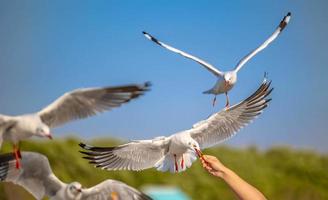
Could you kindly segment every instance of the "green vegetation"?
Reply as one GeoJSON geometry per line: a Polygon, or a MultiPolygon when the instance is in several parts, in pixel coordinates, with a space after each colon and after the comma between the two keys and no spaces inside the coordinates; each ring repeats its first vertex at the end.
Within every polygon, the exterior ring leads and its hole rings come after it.
{"type": "MultiPolygon", "coordinates": [[[[243,149],[237,149],[223,146],[206,150],[204,153],[217,156],[223,163],[234,171],[265,194],[268,199],[296,199],[300,200],[307,199],[328,199],[328,156],[309,151],[299,150],[294,150],[282,147],[273,148],[264,152],[258,150],[254,147],[243,149]]],[[[34,151],[42,153],[48,156],[54,172],[60,179],[66,182],[77,181],[81,182],[86,187],[94,185],[108,178],[119,180],[139,189],[148,185],[165,185],[176,186],[180,188],[193,199],[211,199],[235,199],[234,195],[225,184],[225,183],[207,174],[201,167],[199,162],[195,162],[191,169],[179,174],[161,173],[152,169],[139,172],[117,171],[104,171],[95,168],[82,159],[79,152],[78,139],[70,138],[65,140],[45,141],[27,141],[22,143],[21,149],[27,151],[34,151]]],[[[9,197],[14,194],[22,195],[20,199],[33,199],[26,196],[26,193],[22,193],[21,189],[10,185],[0,184],[0,199],[15,199],[9,197]]],[[[118,141],[106,139],[92,142],[92,144],[104,145],[107,146],[117,144],[118,141]]],[[[11,145],[5,144],[3,150],[7,152],[11,150],[11,145]]]]}

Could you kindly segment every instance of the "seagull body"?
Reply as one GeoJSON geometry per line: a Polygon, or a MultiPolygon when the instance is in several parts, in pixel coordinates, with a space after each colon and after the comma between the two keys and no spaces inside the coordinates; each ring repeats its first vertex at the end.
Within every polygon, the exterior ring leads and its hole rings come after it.
{"type": "Polygon", "coordinates": [[[264,80],[258,90],[245,100],[233,106],[224,109],[212,115],[207,119],[196,123],[191,129],[180,132],[167,137],[158,137],[152,140],[138,140],[114,147],[95,147],[81,143],[80,146],[85,150],[80,152],[87,156],[83,157],[88,160],[90,164],[94,164],[96,167],[107,170],[132,170],[137,171],[155,167],[159,171],[181,172],[190,167],[197,158],[202,156],[201,149],[207,148],[215,145],[229,138],[237,133],[242,128],[251,122],[267,107],[268,103],[271,99],[267,98],[271,92],[270,83],[264,80]]]}
{"type": "Polygon", "coordinates": [[[141,85],[132,85],[113,87],[79,89],[65,94],[48,106],[40,111],[35,113],[17,116],[12,116],[0,115],[0,148],[4,140],[13,142],[14,151],[17,161],[17,168],[19,168],[19,164],[18,160],[19,154],[19,141],[32,137],[32,136],[45,137],[52,139],[50,132],[50,128],[59,126],[73,120],[84,118],[97,114],[97,113],[112,109],[130,101],[130,100],[138,97],[149,89],[149,82],[141,85]]]}
{"type": "Polygon", "coordinates": [[[167,49],[171,51],[179,54],[200,64],[217,77],[217,81],[215,85],[210,89],[204,92],[204,94],[211,94],[215,95],[213,102],[214,107],[216,100],[216,95],[225,93],[226,97],[226,107],[230,106],[229,105],[228,91],[230,91],[237,82],[237,74],[240,69],[253,57],[258,53],[268,46],[271,42],[275,40],[278,36],[284,29],[290,21],[291,13],[288,13],[282,20],[279,25],[270,37],[265,41],[258,47],[252,51],[240,60],[235,67],[234,70],[224,72],[219,70],[215,67],[209,63],[197,57],[175,48],[160,41],[147,32],[143,32],[146,38],[167,49]]]}
{"type": "Polygon", "coordinates": [[[19,185],[23,187],[33,195],[36,199],[40,200],[47,196],[52,200],[104,200],[113,199],[114,195],[118,200],[150,200],[151,198],[131,187],[119,181],[109,179],[91,188],[82,188],[81,184],[77,182],[73,182],[68,184],[61,181],[54,175],[47,159],[44,155],[32,152],[22,152],[22,168],[18,170],[15,167],[15,159],[13,155],[9,154],[0,155],[0,181],[7,182],[11,182],[19,185]]]}

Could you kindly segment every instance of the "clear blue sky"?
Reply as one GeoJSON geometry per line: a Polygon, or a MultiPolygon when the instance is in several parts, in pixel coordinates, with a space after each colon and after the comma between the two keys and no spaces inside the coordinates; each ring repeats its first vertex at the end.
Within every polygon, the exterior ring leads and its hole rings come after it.
{"type": "Polygon", "coordinates": [[[37,111],[67,91],[77,88],[84,87],[114,85],[151,81],[153,85],[152,91],[136,101],[120,108],[93,118],[79,121],[54,130],[57,137],[76,134],[83,138],[109,136],[127,139],[141,139],[170,134],[189,128],[194,123],[221,109],[224,105],[225,96],[218,97],[218,105],[214,109],[211,105],[213,96],[203,95],[202,91],[210,88],[215,82],[215,77],[196,63],[158,47],[144,38],[141,32],[145,30],[155,35],[162,40],[202,58],[224,70],[231,69],[238,60],[270,35],[281,19],[288,11],[292,12],[292,19],[285,31],[274,43],[254,58],[240,71],[238,83],[230,93],[231,101],[235,103],[243,99],[254,91],[262,80],[264,70],[268,72],[275,88],[271,105],[261,117],[226,143],[236,146],[245,146],[254,144],[264,148],[274,145],[288,145],[328,152],[328,134],[326,130],[328,107],[326,103],[328,97],[327,88],[328,59],[327,50],[328,20],[327,1],[294,1],[290,0],[262,1],[122,1],[23,1],[5,0],[0,2],[0,92],[0,113],[13,115],[37,111]]]}

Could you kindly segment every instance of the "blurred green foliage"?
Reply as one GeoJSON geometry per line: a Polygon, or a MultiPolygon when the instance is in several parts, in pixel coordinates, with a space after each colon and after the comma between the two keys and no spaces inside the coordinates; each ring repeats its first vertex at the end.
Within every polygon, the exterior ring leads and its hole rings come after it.
{"type": "MultiPolygon", "coordinates": [[[[218,147],[209,149],[203,153],[213,155],[218,157],[222,163],[237,173],[248,182],[256,187],[265,194],[268,199],[296,199],[301,200],[310,199],[314,200],[319,199],[328,199],[328,156],[311,151],[301,150],[297,150],[285,147],[278,147],[270,149],[266,151],[258,151],[255,146],[244,149],[239,149],[223,146],[218,147]]],[[[65,139],[52,141],[26,141],[21,144],[21,151],[32,151],[39,152],[48,156],[54,173],[64,182],[80,181],[85,187],[92,186],[108,178],[120,180],[134,187],[141,189],[145,186],[152,185],[177,186],[193,199],[207,200],[220,199],[235,199],[234,194],[223,181],[211,176],[202,169],[198,161],[194,163],[192,167],[185,172],[178,174],[164,173],[151,169],[139,172],[121,171],[103,171],[88,164],[86,160],[82,159],[82,155],[78,152],[80,149],[78,145],[80,140],[76,138],[69,138],[65,139]]],[[[21,189],[16,189],[11,185],[7,185],[0,183],[0,199],[10,199],[8,194],[21,189]]],[[[100,139],[90,142],[93,144],[108,146],[119,144],[119,141],[110,139],[100,139]]],[[[3,152],[11,151],[11,145],[5,144],[3,148],[3,152]]],[[[28,193],[23,193],[23,199],[34,199],[25,195],[28,193]]]]}

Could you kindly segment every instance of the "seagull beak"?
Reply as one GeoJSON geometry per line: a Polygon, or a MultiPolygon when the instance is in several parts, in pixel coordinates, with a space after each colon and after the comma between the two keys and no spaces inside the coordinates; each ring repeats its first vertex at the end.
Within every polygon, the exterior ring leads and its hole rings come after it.
{"type": "Polygon", "coordinates": [[[45,136],[52,140],[53,138],[51,134],[52,133],[50,133],[45,136]]]}
{"type": "Polygon", "coordinates": [[[194,148],[195,151],[198,157],[201,158],[203,157],[203,153],[201,152],[202,151],[196,148],[194,148]]]}

